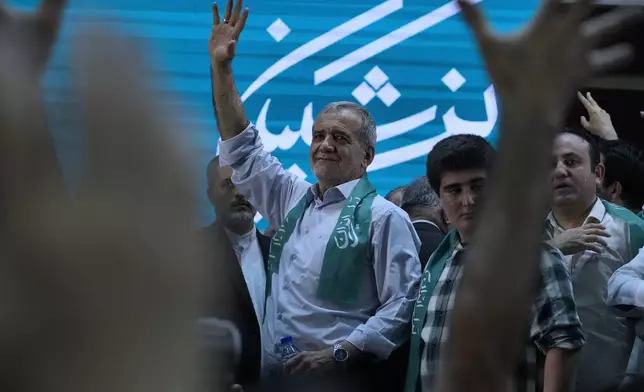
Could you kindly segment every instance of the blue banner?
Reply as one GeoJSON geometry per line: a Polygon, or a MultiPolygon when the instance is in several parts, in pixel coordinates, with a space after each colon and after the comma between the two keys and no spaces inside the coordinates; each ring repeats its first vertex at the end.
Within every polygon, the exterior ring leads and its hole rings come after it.
{"type": "MultiPolygon", "coordinates": [[[[461,17],[454,0],[356,0],[345,2],[335,0],[301,1],[269,0],[247,0],[244,5],[250,8],[250,17],[239,41],[234,67],[237,84],[249,118],[259,128],[266,148],[278,157],[287,169],[314,183],[308,157],[313,118],[330,101],[349,100],[361,103],[371,112],[379,125],[375,159],[369,170],[370,179],[381,195],[425,173],[425,157],[438,140],[452,134],[471,133],[483,136],[494,143],[497,136],[498,111],[494,91],[487,78],[474,42],[461,17]]],[[[212,22],[210,1],[164,0],[76,0],[67,13],[64,32],[45,81],[47,97],[52,107],[51,116],[56,124],[56,139],[67,177],[74,182],[82,152],[65,118],[57,118],[55,107],[68,99],[67,67],[64,60],[68,37],[87,15],[117,18],[132,37],[146,38],[156,51],[150,71],[159,77],[159,89],[170,92],[183,117],[181,122],[204,169],[202,201],[204,224],[213,219],[213,213],[205,196],[205,166],[217,152],[218,136],[211,105],[207,42],[212,22]]],[[[525,23],[537,6],[538,0],[477,0],[498,31],[511,31],[525,23]]],[[[13,1],[17,5],[32,6],[36,1],[13,1]]]]}

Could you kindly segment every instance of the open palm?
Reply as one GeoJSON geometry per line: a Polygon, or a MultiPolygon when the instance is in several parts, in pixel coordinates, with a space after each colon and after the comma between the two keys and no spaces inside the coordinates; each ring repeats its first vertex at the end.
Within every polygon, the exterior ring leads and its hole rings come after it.
{"type": "Polygon", "coordinates": [[[222,21],[220,21],[219,9],[215,2],[212,7],[213,17],[213,26],[209,42],[209,53],[213,62],[220,64],[228,63],[234,58],[237,41],[245,25],[249,12],[247,8],[242,11],[242,0],[238,0],[233,11],[233,0],[228,0],[224,16],[222,21]]]}

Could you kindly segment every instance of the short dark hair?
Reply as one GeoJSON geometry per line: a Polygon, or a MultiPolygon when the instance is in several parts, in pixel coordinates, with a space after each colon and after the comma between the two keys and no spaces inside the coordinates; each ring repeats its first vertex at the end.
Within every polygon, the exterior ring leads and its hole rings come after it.
{"type": "Polygon", "coordinates": [[[393,195],[400,192],[403,192],[406,187],[407,186],[400,186],[391,190],[385,197],[385,199],[390,200],[393,195]]]}
{"type": "Polygon", "coordinates": [[[492,168],[496,152],[492,147],[484,138],[477,135],[465,134],[446,137],[436,144],[427,157],[427,177],[431,186],[437,194],[440,194],[441,178],[445,172],[475,169],[482,169],[488,171],[492,168]]]}
{"type": "Polygon", "coordinates": [[[423,176],[416,179],[408,186],[403,191],[401,207],[403,210],[408,211],[414,208],[440,208],[440,203],[436,194],[432,188],[426,176],[423,176]]]}
{"type": "Polygon", "coordinates": [[[578,127],[565,127],[563,131],[564,135],[566,133],[575,135],[585,141],[589,146],[589,154],[591,166],[591,170],[594,171],[601,161],[601,158],[598,140],[589,132],[586,129],[578,127]]]}
{"type": "Polygon", "coordinates": [[[604,158],[605,173],[604,178],[604,186],[609,186],[617,182],[621,183],[622,189],[621,197],[628,208],[635,210],[640,210],[644,204],[644,155],[640,149],[625,141],[619,140],[603,141],[599,144],[604,158]]]}

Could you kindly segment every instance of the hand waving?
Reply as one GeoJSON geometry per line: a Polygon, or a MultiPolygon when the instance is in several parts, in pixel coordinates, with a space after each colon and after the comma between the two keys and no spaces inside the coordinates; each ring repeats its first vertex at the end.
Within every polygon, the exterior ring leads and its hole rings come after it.
{"type": "Polygon", "coordinates": [[[248,7],[242,11],[242,0],[238,0],[233,11],[233,0],[228,0],[223,19],[220,23],[219,10],[217,4],[213,3],[212,9],[213,15],[213,26],[209,42],[209,53],[213,62],[221,65],[229,63],[235,56],[236,47],[237,41],[245,25],[249,12],[248,7]]]}
{"type": "Polygon", "coordinates": [[[583,115],[580,120],[583,127],[591,133],[605,140],[617,140],[618,138],[614,127],[611,120],[610,114],[600,107],[589,92],[585,96],[578,92],[576,93],[580,101],[588,112],[588,119],[583,115]]]}
{"type": "Polygon", "coordinates": [[[25,56],[26,63],[34,67],[34,71],[41,72],[45,67],[57,37],[63,11],[67,2],[66,0],[43,0],[38,9],[32,13],[11,13],[4,4],[0,4],[0,45],[5,47],[20,48],[15,54],[25,56]]]}
{"type": "MultiPolygon", "coordinates": [[[[195,317],[200,311],[201,258],[194,234],[197,199],[192,176],[196,171],[172,133],[177,131],[168,108],[159,106],[158,97],[146,82],[146,73],[139,60],[140,49],[126,41],[97,34],[85,34],[72,70],[84,125],[82,139],[86,141],[85,180],[73,198],[50,190],[50,171],[24,169],[44,159],[38,152],[42,144],[48,142],[38,123],[31,120],[38,95],[24,87],[36,85],[38,76],[17,62],[0,62],[0,208],[0,286],[0,362],[11,366],[0,365],[0,385],[11,385],[14,390],[38,390],[44,384],[50,392],[156,391],[197,390],[197,352],[193,342],[195,317]]],[[[27,58],[20,53],[29,47],[0,47],[0,58],[27,58]]],[[[80,109],[69,106],[70,116],[80,109]]]]}
{"type": "Polygon", "coordinates": [[[512,35],[496,35],[479,9],[467,0],[458,0],[466,21],[475,37],[502,105],[519,101],[540,111],[549,121],[558,126],[562,122],[567,101],[581,81],[590,74],[610,69],[628,59],[631,53],[631,47],[622,44],[596,49],[610,42],[608,36],[620,30],[625,26],[640,19],[642,14],[640,7],[622,7],[588,21],[583,21],[590,13],[593,0],[579,0],[567,6],[563,0],[544,0],[537,14],[524,30],[512,35]]]}

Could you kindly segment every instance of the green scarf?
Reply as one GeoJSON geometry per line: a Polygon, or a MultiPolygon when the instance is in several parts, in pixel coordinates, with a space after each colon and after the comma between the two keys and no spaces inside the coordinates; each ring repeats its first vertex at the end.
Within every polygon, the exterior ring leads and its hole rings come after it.
{"type": "Polygon", "coordinates": [[[624,221],[628,225],[629,231],[629,245],[631,254],[630,255],[629,261],[639,253],[640,248],[644,247],[644,221],[631,211],[623,207],[613,204],[602,199],[602,201],[607,211],[611,216],[624,221]]]}
{"type": "MultiPolygon", "coordinates": [[[[365,260],[369,257],[370,247],[369,233],[371,221],[371,207],[376,196],[376,191],[365,174],[360,180],[347,199],[331,236],[326,246],[318,287],[316,295],[318,299],[331,302],[338,305],[355,305],[362,287],[362,276],[365,260]]],[[[292,208],[285,218],[282,225],[272,238],[268,260],[266,278],[265,309],[268,298],[271,294],[272,282],[272,275],[278,273],[282,251],[292,234],[298,222],[311,202],[306,195],[292,208]]],[[[265,321],[266,309],[263,316],[265,321]]]]}
{"type": "Polygon", "coordinates": [[[404,392],[415,392],[420,390],[418,379],[420,372],[420,367],[422,351],[422,341],[420,335],[424,325],[429,302],[438,281],[446,264],[447,260],[451,257],[458,242],[457,232],[452,229],[441,242],[436,250],[430,258],[426,266],[421,279],[419,294],[416,303],[412,317],[412,332],[410,346],[410,353],[406,378],[404,392]]]}

